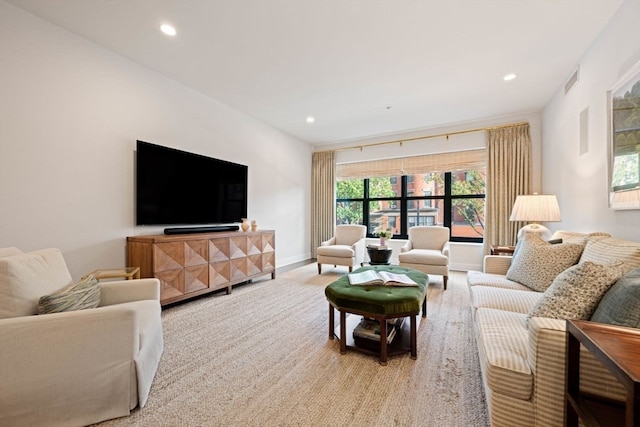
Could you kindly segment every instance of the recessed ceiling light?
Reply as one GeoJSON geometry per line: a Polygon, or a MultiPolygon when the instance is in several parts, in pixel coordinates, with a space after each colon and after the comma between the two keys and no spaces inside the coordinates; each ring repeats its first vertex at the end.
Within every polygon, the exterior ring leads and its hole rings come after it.
{"type": "Polygon", "coordinates": [[[513,80],[518,76],[514,73],[512,73],[505,75],[503,78],[504,81],[509,81],[513,80]]]}
{"type": "Polygon", "coordinates": [[[160,28],[163,33],[170,36],[174,36],[177,34],[176,29],[172,26],[168,24],[162,24],[160,28]]]}
{"type": "Polygon", "coordinates": [[[315,118],[311,116],[309,116],[306,118],[306,122],[309,123],[313,123],[315,120],[315,118]]]}

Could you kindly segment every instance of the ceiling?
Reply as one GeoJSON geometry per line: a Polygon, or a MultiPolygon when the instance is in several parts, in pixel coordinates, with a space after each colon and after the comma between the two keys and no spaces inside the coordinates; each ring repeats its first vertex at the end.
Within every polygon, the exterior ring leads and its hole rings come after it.
{"type": "Polygon", "coordinates": [[[7,0],[17,6],[281,130],[312,144],[330,143],[491,118],[513,114],[540,111],[575,70],[581,58],[623,1],[619,0],[511,0],[139,0],[7,0]],[[169,37],[158,31],[162,23],[171,23],[177,30],[176,37],[169,37]],[[519,76],[508,83],[501,78],[509,72],[519,76]],[[306,123],[307,116],[314,116],[315,123],[306,123]]]}

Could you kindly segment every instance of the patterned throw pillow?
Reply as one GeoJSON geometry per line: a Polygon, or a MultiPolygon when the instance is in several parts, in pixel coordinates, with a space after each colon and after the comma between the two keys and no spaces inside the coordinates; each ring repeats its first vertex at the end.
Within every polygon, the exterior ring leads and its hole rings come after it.
{"type": "Polygon", "coordinates": [[[527,323],[531,317],[542,317],[560,319],[577,319],[586,320],[590,318],[604,294],[623,274],[622,263],[618,263],[606,265],[584,262],[569,268],[560,274],[537,302],[531,308],[527,316],[527,323]]]}
{"type": "Polygon", "coordinates": [[[544,292],[551,284],[558,274],[577,263],[585,245],[568,243],[556,244],[550,244],[537,235],[532,233],[525,234],[506,274],[507,279],[518,282],[536,291],[544,292]]]}
{"type": "Polygon", "coordinates": [[[61,290],[50,295],[43,296],[39,299],[38,308],[38,314],[46,314],[94,308],[98,307],[100,300],[100,288],[97,280],[93,275],[89,275],[83,280],[77,284],[73,284],[61,290]]]}

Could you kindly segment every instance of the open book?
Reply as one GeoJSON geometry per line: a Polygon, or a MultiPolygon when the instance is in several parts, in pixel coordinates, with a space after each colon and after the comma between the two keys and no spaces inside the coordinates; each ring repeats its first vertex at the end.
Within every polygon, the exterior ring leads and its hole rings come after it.
{"type": "Polygon", "coordinates": [[[401,274],[384,271],[365,270],[365,271],[354,273],[350,273],[348,276],[350,284],[358,286],[374,285],[389,286],[417,286],[419,285],[405,274],[401,274]]]}

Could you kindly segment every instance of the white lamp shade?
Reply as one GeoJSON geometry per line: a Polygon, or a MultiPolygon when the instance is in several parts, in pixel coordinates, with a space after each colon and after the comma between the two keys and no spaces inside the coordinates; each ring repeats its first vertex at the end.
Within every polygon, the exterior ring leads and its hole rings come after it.
{"type": "Polygon", "coordinates": [[[525,233],[534,233],[539,235],[542,239],[546,240],[550,238],[551,234],[548,228],[536,223],[539,222],[556,222],[561,221],[559,206],[555,195],[518,195],[514,204],[510,218],[510,221],[516,221],[533,222],[533,224],[526,225],[519,230],[517,237],[519,241],[525,233]]]}
{"type": "Polygon", "coordinates": [[[555,195],[535,195],[518,195],[514,204],[510,218],[510,221],[541,222],[556,222],[561,221],[561,217],[558,203],[555,195]]]}

